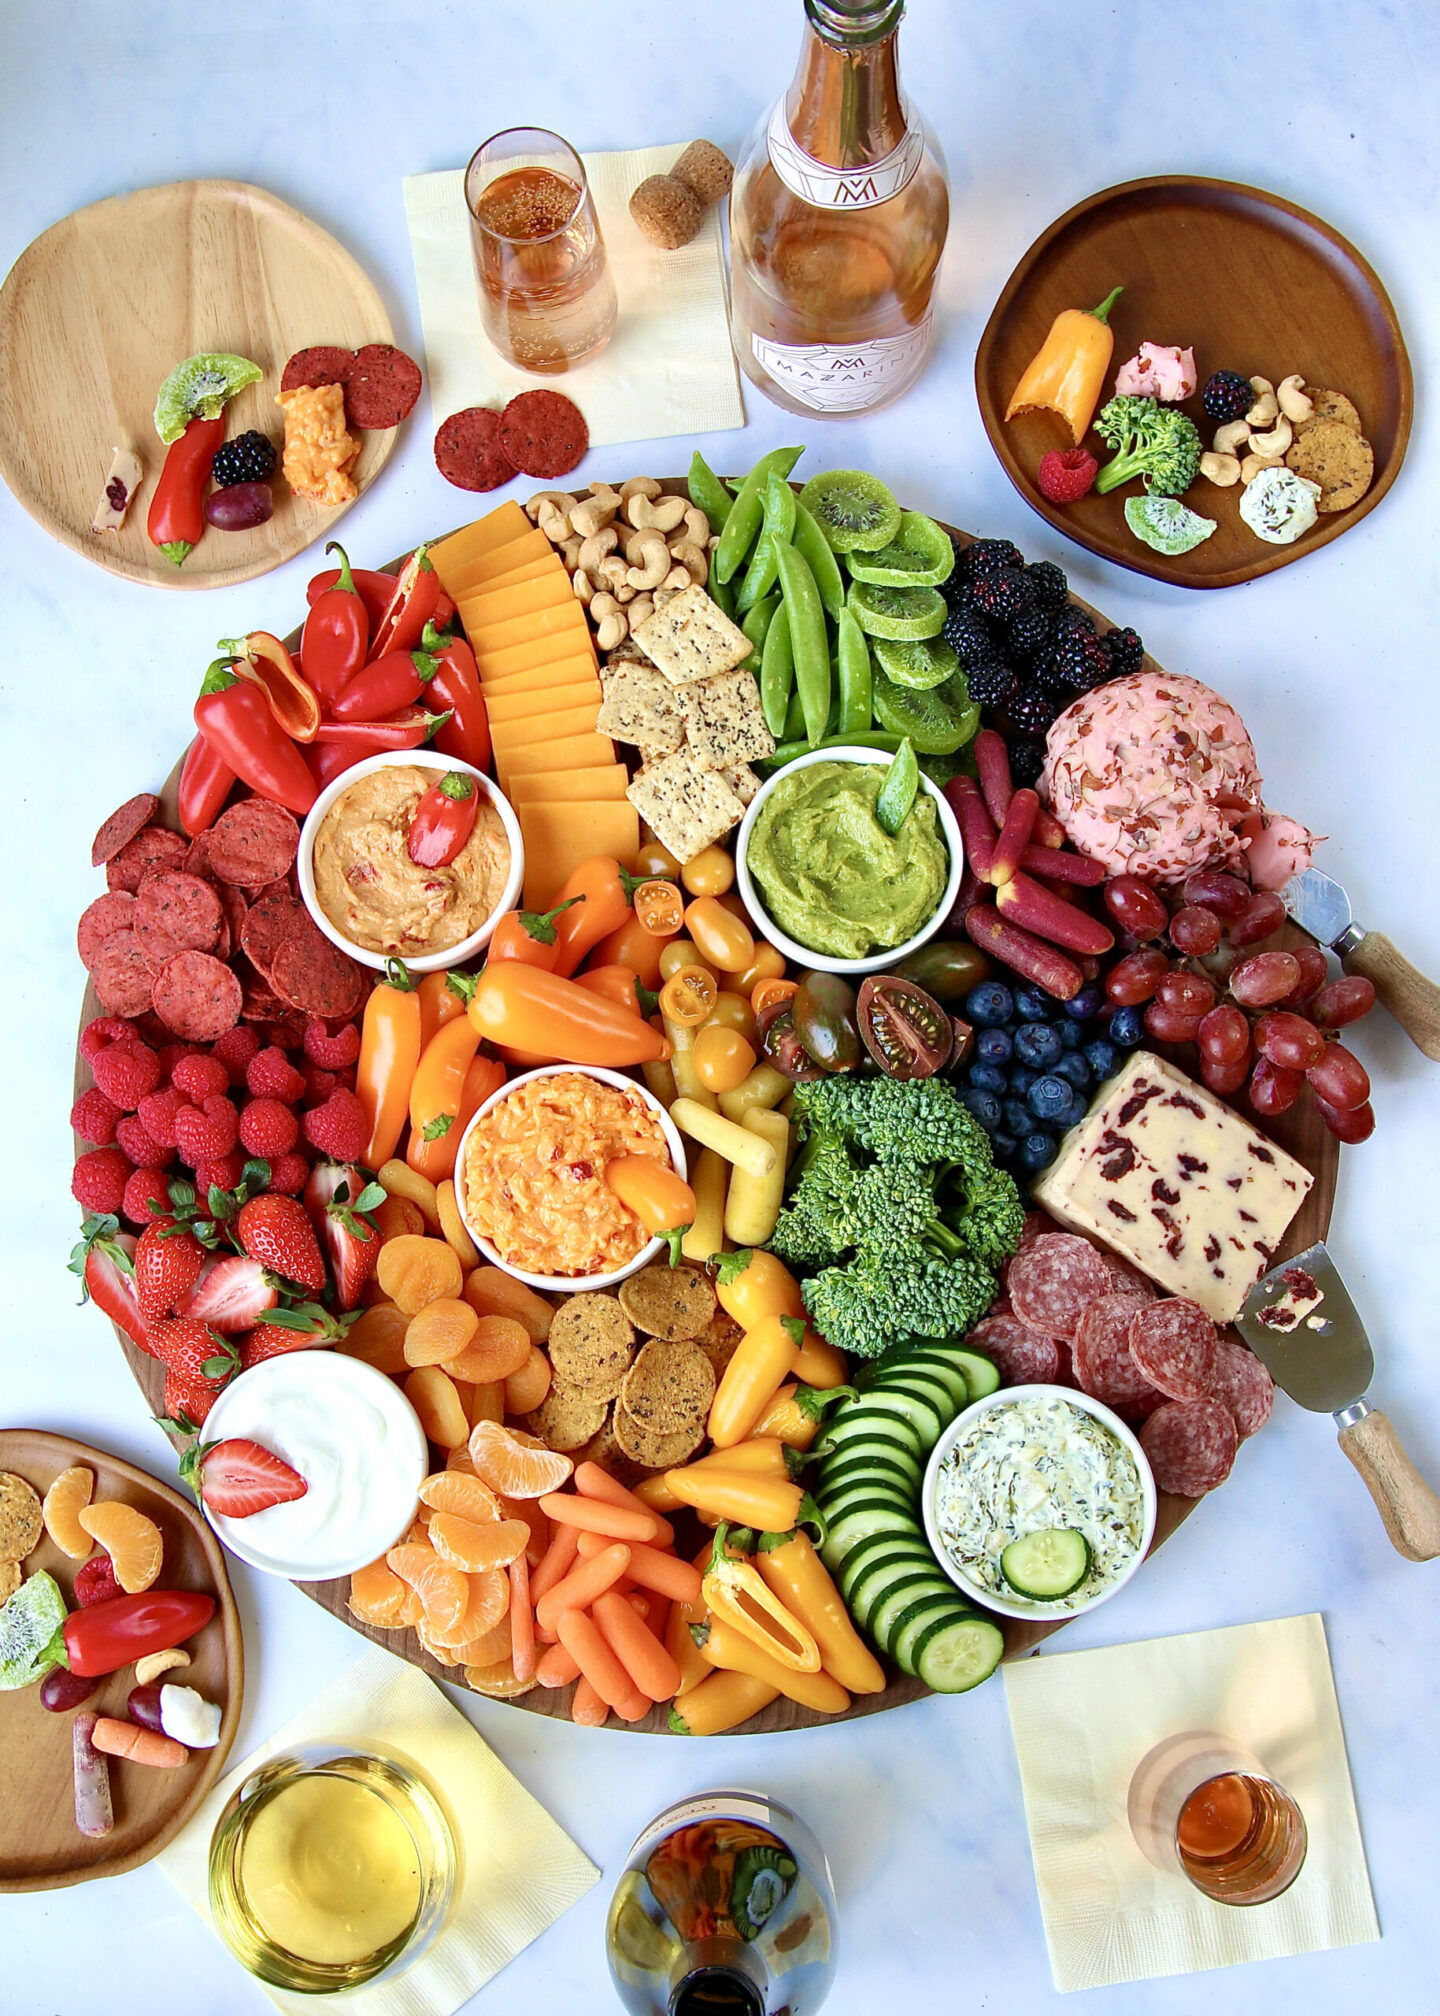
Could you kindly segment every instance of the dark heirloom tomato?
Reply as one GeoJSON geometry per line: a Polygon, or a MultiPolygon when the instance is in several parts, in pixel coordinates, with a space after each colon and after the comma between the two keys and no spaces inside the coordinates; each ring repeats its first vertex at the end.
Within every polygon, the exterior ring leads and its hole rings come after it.
{"type": "Polygon", "coordinates": [[[809,972],[803,975],[790,1005],[794,1028],[811,1060],[827,1073],[844,1073],[855,1069],[861,1058],[861,1046],[854,989],[839,975],[823,972],[809,972]]]}
{"type": "Polygon", "coordinates": [[[936,1001],[946,1004],[960,1000],[975,986],[990,976],[992,963],[979,949],[968,943],[937,938],[896,964],[895,974],[914,983],[936,1001]]]}
{"type": "Polygon", "coordinates": [[[811,1059],[794,1027],[791,1011],[791,997],[767,1004],[756,1016],[757,1035],[765,1058],[785,1077],[795,1083],[813,1081],[824,1075],[811,1059]]]}
{"type": "Polygon", "coordinates": [[[936,999],[911,979],[890,975],[866,977],[858,995],[858,1024],[865,1047],[885,1074],[900,1081],[922,1079],[942,1070],[949,1059],[954,1039],[950,1017],[936,999]]]}

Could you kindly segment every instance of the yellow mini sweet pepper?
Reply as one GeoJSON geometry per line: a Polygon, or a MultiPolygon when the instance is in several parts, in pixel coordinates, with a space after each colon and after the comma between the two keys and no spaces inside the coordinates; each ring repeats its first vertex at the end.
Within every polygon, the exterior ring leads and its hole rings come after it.
{"type": "Polygon", "coordinates": [[[1106,318],[1123,288],[1118,285],[1094,310],[1066,309],[1055,317],[1045,341],[1027,367],[1015,389],[1004,416],[1007,422],[1020,412],[1038,408],[1053,411],[1069,424],[1075,446],[1081,443],[1091,423],[1113,353],[1114,337],[1106,318]]]}
{"type": "Polygon", "coordinates": [[[704,1658],[714,1667],[746,1674],[767,1684],[799,1704],[825,1714],[841,1714],[850,1704],[850,1695],[838,1681],[822,1670],[807,1674],[788,1668],[725,1620],[713,1617],[691,1629],[704,1658]]]}
{"type": "Polygon", "coordinates": [[[882,1692],[887,1682],[884,1670],[856,1631],[841,1596],[808,1536],[799,1531],[785,1534],[769,1533],[761,1535],[754,1561],[768,1588],[817,1640],[824,1669],[852,1693],[882,1692]]]}
{"type": "Polygon", "coordinates": [[[678,1499],[698,1512],[761,1530],[787,1531],[800,1520],[803,1495],[798,1484],[732,1467],[712,1466],[705,1464],[664,1472],[666,1484],[678,1499]]]}
{"type": "Polygon", "coordinates": [[[695,1687],[683,1690],[670,1710],[669,1723],[672,1734],[702,1736],[719,1734],[746,1721],[779,1697],[779,1688],[749,1674],[711,1667],[692,1644],[692,1650],[702,1663],[704,1676],[695,1687]]]}
{"type": "Polygon", "coordinates": [[[719,1380],[708,1418],[708,1435],[718,1451],[742,1442],[751,1432],[763,1409],[793,1370],[806,1329],[803,1319],[783,1314],[768,1315],[743,1336],[719,1380]]]}
{"type": "Polygon", "coordinates": [[[821,1668],[821,1653],[814,1633],[789,1610],[750,1561],[732,1559],[718,1546],[726,1531],[723,1525],[717,1530],[715,1554],[703,1580],[702,1593],[712,1620],[727,1623],[790,1672],[815,1673],[821,1668]]]}

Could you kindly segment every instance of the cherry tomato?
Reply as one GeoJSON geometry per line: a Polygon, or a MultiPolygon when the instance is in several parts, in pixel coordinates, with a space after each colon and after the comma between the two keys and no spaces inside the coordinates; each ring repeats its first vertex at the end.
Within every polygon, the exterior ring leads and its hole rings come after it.
{"type": "Polygon", "coordinates": [[[705,1087],[716,1094],[732,1091],[743,1082],[755,1065],[757,1052],[736,1029],[709,1021],[699,1030],[695,1038],[693,1056],[696,1073],[705,1087]]]}
{"type": "Polygon", "coordinates": [[[684,921],[699,952],[711,965],[730,973],[740,973],[754,959],[755,943],[748,926],[729,912],[716,897],[702,896],[694,899],[684,913],[684,921]]]}
{"type": "Polygon", "coordinates": [[[711,844],[682,866],[680,874],[683,887],[693,896],[721,896],[732,888],[735,878],[734,856],[721,846],[711,844]]]}
{"type": "Polygon", "coordinates": [[[751,989],[750,998],[753,1011],[758,1016],[772,1004],[790,1001],[798,990],[798,983],[778,976],[770,976],[759,979],[751,989]]]}
{"type": "Polygon", "coordinates": [[[757,1016],[757,1030],[765,1058],[792,1083],[810,1082],[824,1075],[812,1059],[794,1025],[790,1000],[774,1001],[757,1016]]]}
{"type": "Polygon", "coordinates": [[[671,880],[655,878],[641,883],[635,890],[633,901],[634,914],[641,927],[653,936],[664,937],[679,933],[684,921],[684,905],[679,889],[671,880]]]}
{"type": "Polygon", "coordinates": [[[949,1059],[954,1042],[950,1017],[937,1001],[914,982],[888,975],[868,977],[861,985],[857,1007],[860,1035],[869,1054],[887,1076],[906,1081],[927,1077],[942,1069],[949,1059]]]}
{"type": "Polygon", "coordinates": [[[659,956],[659,970],[663,979],[668,980],[676,972],[687,967],[699,966],[707,972],[713,970],[692,941],[682,938],[675,938],[665,945],[659,956]]]}
{"type": "Polygon", "coordinates": [[[738,891],[730,890],[720,895],[717,899],[721,907],[742,922],[754,933],[754,925],[752,917],[738,891]]]}
{"type": "Polygon", "coordinates": [[[756,1037],[755,1011],[744,995],[735,991],[722,990],[718,995],[715,1007],[709,1019],[710,1024],[737,1031],[749,1043],[754,1044],[756,1037]]]}
{"type": "Polygon", "coordinates": [[[839,975],[813,971],[804,976],[791,1006],[793,1025],[812,1061],[828,1072],[843,1072],[855,1069],[862,1055],[855,990],[839,975]]]}
{"type": "Polygon", "coordinates": [[[670,879],[677,877],[680,871],[680,864],[675,856],[657,841],[652,839],[642,844],[635,858],[634,872],[640,876],[670,879]]]}
{"type": "Polygon", "coordinates": [[[984,953],[969,943],[937,938],[896,965],[895,973],[919,986],[933,998],[947,1005],[961,1000],[975,986],[990,976],[993,966],[984,953]]]}
{"type": "Polygon", "coordinates": [[[754,959],[737,977],[736,984],[742,992],[752,993],[757,983],[769,979],[782,977],[785,970],[785,959],[778,949],[757,939],[754,959]]]}
{"type": "Polygon", "coordinates": [[[663,1018],[685,1027],[697,1027],[706,1021],[715,1005],[718,991],[714,977],[706,968],[685,965],[667,979],[660,995],[660,1010],[663,1018]]]}

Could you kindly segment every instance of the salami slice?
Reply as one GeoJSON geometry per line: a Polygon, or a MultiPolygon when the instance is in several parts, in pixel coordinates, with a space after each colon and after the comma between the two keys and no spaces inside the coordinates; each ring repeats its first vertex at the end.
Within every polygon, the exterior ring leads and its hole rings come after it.
{"type": "Polygon", "coordinates": [[[169,956],[184,950],[212,951],[219,936],[222,919],[221,901],[213,888],[199,877],[181,870],[170,870],[148,877],[137,898],[135,924],[137,935],[147,951],[165,942],[171,946],[169,956]]]}
{"type": "Polygon", "coordinates": [[[1039,1237],[1045,1234],[1056,1234],[1062,1229],[1044,1210],[1032,1209],[1026,1211],[1017,1252],[1022,1252],[1039,1237]]]}
{"type": "Polygon", "coordinates": [[[200,1043],[212,1042],[232,1028],[241,1015],[242,991],[238,978],[225,963],[202,951],[181,951],[166,964],[154,978],[154,1008],[167,1028],[184,1040],[200,1043]]]}
{"type": "Polygon", "coordinates": [[[441,425],[435,437],[434,458],[440,474],[454,486],[472,492],[488,491],[509,481],[517,472],[500,442],[500,415],[491,409],[477,406],[450,415],[441,425]]]}
{"type": "Polygon", "coordinates": [[[1073,1372],[1078,1387],[1127,1419],[1141,1419],[1159,1407],[1165,1398],[1142,1373],[1131,1354],[1129,1340],[1131,1323],[1141,1305],[1129,1294],[1106,1293],[1089,1304],[1080,1321],[1073,1354],[1073,1372]]]}
{"type": "Polygon", "coordinates": [[[131,798],[104,821],[95,836],[92,846],[91,865],[98,868],[106,864],[124,848],[126,844],[153,820],[159,807],[159,799],[152,793],[143,793],[131,798]]]}
{"type": "Polygon", "coordinates": [[[300,350],[289,358],[282,373],[281,391],[286,393],[305,388],[314,388],[329,384],[346,384],[354,365],[355,356],[352,351],[333,345],[317,345],[300,350]]]}
{"type": "Polygon", "coordinates": [[[1132,1315],[1128,1344],[1137,1368],[1150,1383],[1170,1399],[1196,1401],[1210,1392],[1215,1358],[1216,1331],[1213,1321],[1198,1304],[1184,1297],[1168,1297],[1143,1306],[1132,1315]]]}
{"type": "Polygon", "coordinates": [[[519,393],[507,403],[500,418],[500,443],[507,458],[524,475],[549,481],[567,474],[579,464],[589,445],[588,427],[578,407],[564,395],[550,390],[537,389],[519,393]]]}
{"type": "Polygon", "coordinates": [[[371,343],[355,351],[348,377],[343,381],[347,424],[359,430],[385,430],[396,426],[413,410],[422,389],[422,373],[412,359],[394,345],[371,343]]]}
{"type": "Polygon", "coordinates": [[[178,866],[188,850],[188,844],[181,835],[155,825],[146,825],[106,864],[107,888],[137,893],[145,874],[178,866]]]}
{"type": "Polygon", "coordinates": [[[1140,1431],[1139,1441],[1150,1463],[1157,1487],[1164,1492],[1195,1499],[1220,1485],[1230,1473],[1238,1445],[1237,1427],[1227,1407],[1217,1400],[1203,1399],[1189,1402],[1168,1402],[1152,1413],[1140,1431]]]}
{"type": "Polygon", "coordinates": [[[321,934],[304,911],[300,912],[303,925],[281,943],[274,955],[270,971],[274,991],[292,1008],[304,1014],[330,1018],[352,1016],[361,1000],[362,968],[321,934]]]}
{"type": "Polygon", "coordinates": [[[154,982],[134,930],[121,929],[108,937],[100,947],[90,971],[95,990],[103,1006],[113,1015],[129,1017],[144,1014],[152,1005],[154,982]]]}
{"type": "Polygon", "coordinates": [[[1014,1313],[1027,1327],[1045,1336],[1073,1343],[1082,1314],[1089,1303],[1110,1290],[1110,1277],[1096,1249],[1085,1239],[1065,1233],[1042,1233],[1012,1259],[1006,1279],[1014,1313]]]}
{"type": "Polygon", "coordinates": [[[1102,1248],[1099,1255],[1111,1278],[1112,1292],[1129,1295],[1138,1301],[1147,1303],[1156,1299],[1158,1292],[1146,1277],[1121,1257],[1102,1248]]]}
{"type": "Polygon", "coordinates": [[[1217,1338],[1210,1396],[1224,1404],[1233,1416],[1240,1438],[1245,1439],[1259,1431],[1269,1419],[1274,1399],[1274,1382],[1267,1368],[1254,1353],[1222,1332],[1217,1338]]]}
{"type": "Polygon", "coordinates": [[[250,798],[225,810],[209,831],[207,851],[212,874],[220,881],[258,890],[286,875],[298,852],[299,825],[291,811],[260,798],[250,798]]]}
{"type": "Polygon", "coordinates": [[[94,900],[82,914],[77,926],[77,949],[81,962],[88,971],[93,971],[96,959],[104,942],[121,930],[133,928],[137,898],[127,891],[109,891],[94,900]]]}
{"type": "Polygon", "coordinates": [[[1061,1346],[1052,1338],[1044,1337],[1029,1329],[1012,1314],[992,1313],[973,1328],[964,1339],[967,1345],[988,1355],[995,1362],[1005,1386],[1035,1383],[1054,1383],[1061,1366],[1061,1346]]]}

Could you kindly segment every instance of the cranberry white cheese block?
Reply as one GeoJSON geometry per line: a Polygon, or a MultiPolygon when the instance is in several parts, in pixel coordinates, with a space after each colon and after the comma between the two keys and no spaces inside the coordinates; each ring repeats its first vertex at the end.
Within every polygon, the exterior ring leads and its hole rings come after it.
{"type": "Polygon", "coordinates": [[[92,518],[91,531],[97,535],[119,530],[143,477],[143,466],[138,455],[131,448],[117,447],[114,451],[102,491],[92,518]]]}
{"type": "Polygon", "coordinates": [[[1138,1051],[1103,1089],[1085,1120],[1068,1135],[1056,1160],[1033,1187],[1034,1199],[1063,1225],[1095,1237],[1128,1259],[1170,1294],[1193,1299],[1218,1323],[1233,1321],[1255,1281],[1272,1266],[1278,1245],[1314,1180],[1305,1168],[1195,1081],[1162,1059],[1138,1051]]]}

